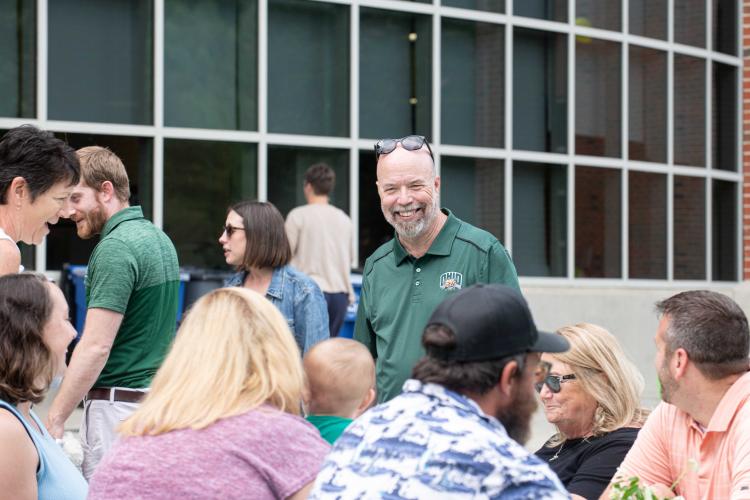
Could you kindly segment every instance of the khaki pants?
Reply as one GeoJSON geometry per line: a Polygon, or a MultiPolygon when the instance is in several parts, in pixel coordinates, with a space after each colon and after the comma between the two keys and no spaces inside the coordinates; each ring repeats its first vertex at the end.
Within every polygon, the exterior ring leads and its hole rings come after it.
{"type": "Polygon", "coordinates": [[[139,407],[139,403],[131,403],[102,400],[85,400],[84,412],[80,428],[80,436],[83,453],[82,472],[87,482],[93,475],[96,467],[115,442],[118,436],[116,428],[139,407]]]}

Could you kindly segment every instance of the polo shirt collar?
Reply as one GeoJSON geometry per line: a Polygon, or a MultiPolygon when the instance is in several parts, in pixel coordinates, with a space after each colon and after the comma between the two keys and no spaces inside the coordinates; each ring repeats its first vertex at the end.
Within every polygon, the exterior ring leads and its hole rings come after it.
{"type": "Polygon", "coordinates": [[[101,234],[102,239],[106,236],[121,223],[126,221],[139,219],[143,219],[144,217],[141,206],[133,206],[122,209],[109,218],[105,224],[101,234]]]}
{"type": "Polygon", "coordinates": [[[726,432],[729,428],[737,412],[743,404],[747,401],[750,394],[750,371],[742,376],[727,390],[713,414],[706,431],[722,432],[726,432]]]}
{"type": "Polygon", "coordinates": [[[286,266],[282,266],[274,269],[272,276],[271,281],[267,290],[265,294],[280,301],[283,300],[283,291],[286,279],[286,271],[285,273],[286,266]]]}
{"type": "MultiPolygon", "coordinates": [[[[441,210],[448,218],[435,239],[427,250],[426,255],[445,256],[450,255],[453,243],[461,223],[460,220],[455,217],[450,210],[443,208],[441,210]]],[[[393,250],[396,266],[401,265],[406,258],[411,256],[403,247],[398,238],[398,234],[394,232],[393,245],[393,250]]]]}

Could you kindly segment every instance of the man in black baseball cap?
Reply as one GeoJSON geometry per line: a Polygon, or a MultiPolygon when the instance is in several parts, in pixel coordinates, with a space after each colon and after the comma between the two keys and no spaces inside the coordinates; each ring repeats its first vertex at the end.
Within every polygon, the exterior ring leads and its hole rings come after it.
{"type": "Polygon", "coordinates": [[[528,436],[530,418],[537,404],[533,384],[542,352],[564,352],[570,347],[563,337],[537,331],[526,301],[516,289],[500,285],[476,285],[457,292],[441,303],[431,315],[421,339],[426,353],[417,363],[399,396],[370,410],[350,425],[338,440],[325,462],[313,489],[311,498],[394,495],[417,498],[464,496],[498,497],[508,495],[520,498],[551,499],[570,498],[548,465],[521,446],[528,436]]]}

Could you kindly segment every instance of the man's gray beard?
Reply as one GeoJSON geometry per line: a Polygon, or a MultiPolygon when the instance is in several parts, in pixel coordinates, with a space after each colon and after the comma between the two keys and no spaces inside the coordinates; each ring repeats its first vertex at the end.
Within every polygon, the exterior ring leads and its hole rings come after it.
{"type": "Polygon", "coordinates": [[[423,217],[422,219],[417,221],[411,222],[406,222],[394,223],[394,227],[398,235],[405,238],[409,239],[413,239],[421,235],[424,230],[426,226],[426,221],[423,217]]]}
{"type": "Polygon", "coordinates": [[[439,198],[437,195],[433,198],[434,202],[430,207],[424,206],[424,214],[421,220],[410,222],[396,222],[396,216],[391,213],[386,218],[387,222],[393,226],[399,236],[408,239],[412,240],[422,235],[436,217],[440,209],[439,198]],[[427,212],[428,207],[431,210],[427,212]]]}

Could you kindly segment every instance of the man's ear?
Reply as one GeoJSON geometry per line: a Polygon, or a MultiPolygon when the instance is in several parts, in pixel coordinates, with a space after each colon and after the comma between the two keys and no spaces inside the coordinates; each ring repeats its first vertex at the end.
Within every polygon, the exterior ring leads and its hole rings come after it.
{"type": "Polygon", "coordinates": [[[687,352],[684,348],[678,348],[672,355],[672,357],[670,361],[670,365],[673,369],[674,373],[673,374],[674,379],[678,380],[684,377],[686,373],[688,365],[690,361],[689,356],[687,352]]]}
{"type": "Polygon", "coordinates": [[[434,183],[435,189],[438,193],[440,191],[441,181],[441,180],[440,176],[436,176],[435,179],[434,183]]]}
{"type": "Polygon", "coordinates": [[[103,181],[97,193],[100,197],[102,202],[108,202],[112,200],[115,195],[115,190],[113,185],[111,181],[103,181]]]}
{"type": "Polygon", "coordinates": [[[517,363],[515,360],[511,360],[503,367],[498,384],[498,389],[504,397],[511,398],[514,386],[518,380],[517,373],[519,368],[517,363]]]}

